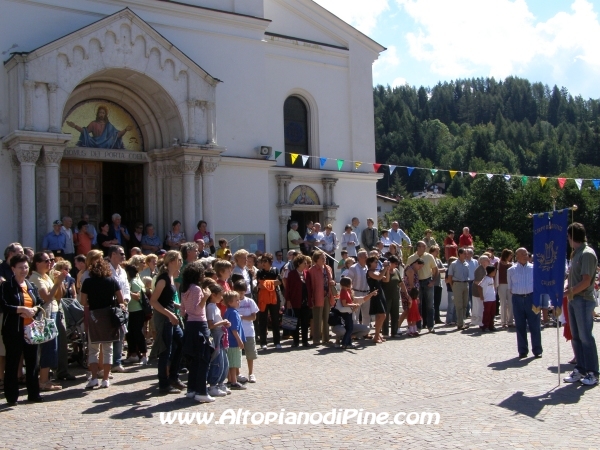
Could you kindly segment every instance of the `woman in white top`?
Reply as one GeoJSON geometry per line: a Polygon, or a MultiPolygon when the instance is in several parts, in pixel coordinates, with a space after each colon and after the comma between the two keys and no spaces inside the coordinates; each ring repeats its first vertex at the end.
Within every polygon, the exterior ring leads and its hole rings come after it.
{"type": "Polygon", "coordinates": [[[356,247],[359,243],[356,233],[352,231],[352,226],[349,224],[345,226],[345,231],[342,236],[342,240],[341,244],[343,249],[347,250],[348,256],[357,257],[356,251],[356,247]]]}

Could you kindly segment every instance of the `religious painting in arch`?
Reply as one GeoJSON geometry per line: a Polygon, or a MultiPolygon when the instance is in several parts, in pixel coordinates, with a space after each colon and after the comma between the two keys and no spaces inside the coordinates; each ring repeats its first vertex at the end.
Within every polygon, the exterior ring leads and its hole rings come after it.
{"type": "Polygon", "coordinates": [[[305,185],[299,185],[293,189],[290,195],[290,203],[294,205],[319,205],[320,203],[318,195],[312,187],[305,185]]]}
{"type": "Polygon", "coordinates": [[[71,134],[72,138],[66,147],[83,147],[105,149],[117,149],[135,151],[144,151],[143,141],[141,132],[133,117],[121,106],[109,101],[97,99],[92,99],[77,104],[69,111],[63,123],[62,133],[71,134]]]}

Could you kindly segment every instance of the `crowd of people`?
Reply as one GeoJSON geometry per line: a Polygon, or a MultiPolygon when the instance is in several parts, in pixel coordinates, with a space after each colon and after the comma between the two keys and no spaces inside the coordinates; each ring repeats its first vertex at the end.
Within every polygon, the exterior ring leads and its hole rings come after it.
{"type": "MultiPolygon", "coordinates": [[[[61,390],[61,381],[77,379],[68,370],[75,353],[85,351],[89,370],[85,389],[108,388],[114,375],[125,371],[129,364],[147,365],[156,360],[159,393],[170,394],[185,392],[186,397],[205,404],[256,382],[255,363],[260,351],[268,350],[270,330],[272,347],[279,350],[287,339],[291,348],[327,345],[348,349],[367,338],[377,345],[401,336],[418,337],[423,330],[433,334],[442,323],[440,309],[444,287],[448,297],[445,325],[462,330],[475,326],[480,333],[515,327],[519,359],[529,356],[528,331],[534,357],[542,357],[541,327],[551,325],[546,302],[540,315],[533,308],[533,266],[526,248],[502,250],[499,259],[491,248],[479,256],[474,256],[473,240],[466,227],[456,243],[451,229],[443,243],[445,264],[441,261],[441,249],[428,229],[405,262],[401,251],[412,246],[409,236],[394,222],[389,230],[379,231],[370,217],[364,230],[355,217],[338,239],[331,225],[309,223],[303,237],[296,222],[289,224],[287,261],[281,249],[272,254],[239,249],[232,254],[225,239],[218,240],[218,248],[202,220],[192,241],[188,240],[176,220],[164,240],[158,238],[153,225],[137,223],[131,233],[121,223],[121,217],[114,213],[111,223],[100,222],[98,232],[85,216],[73,230],[70,217],[55,221],[39,252],[16,243],[8,244],[0,268],[2,324],[0,354],[0,374],[7,403],[17,405],[20,384],[26,384],[28,401],[44,401],[41,392],[61,390]],[[82,304],[85,344],[71,342],[65,319],[65,305],[75,302],[82,304]],[[27,339],[28,328],[42,315],[57,327],[57,336],[36,345],[27,339]],[[334,258],[341,245],[341,260],[334,258]],[[187,385],[179,377],[187,372],[187,385]]],[[[567,327],[575,355],[575,368],[565,381],[594,385],[598,383],[598,357],[592,330],[595,304],[594,285],[598,263],[593,249],[587,245],[584,226],[575,222],[568,228],[568,239],[573,252],[565,286],[567,327]]]]}

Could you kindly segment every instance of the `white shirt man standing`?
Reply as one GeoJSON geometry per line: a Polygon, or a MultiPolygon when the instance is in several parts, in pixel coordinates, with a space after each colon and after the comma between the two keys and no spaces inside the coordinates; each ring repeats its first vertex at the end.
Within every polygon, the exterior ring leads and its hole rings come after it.
{"type": "MultiPolygon", "coordinates": [[[[124,300],[124,304],[128,304],[131,298],[130,287],[125,270],[121,267],[121,263],[125,261],[125,252],[122,246],[111,246],[107,251],[110,262],[110,266],[113,276],[118,283],[124,300]]],[[[124,372],[125,370],[122,365],[122,356],[124,333],[122,327],[119,332],[119,340],[113,342],[113,366],[111,370],[114,372],[124,372]]]]}
{"type": "Polygon", "coordinates": [[[73,236],[72,222],[72,218],[66,216],[62,218],[63,225],[61,230],[66,238],[66,242],[64,258],[68,260],[74,266],[75,246],[73,236]]]}
{"type": "Polygon", "coordinates": [[[396,221],[394,221],[388,233],[388,236],[392,243],[402,246],[404,240],[410,247],[412,245],[409,237],[403,230],[399,228],[399,223],[396,221]]]}

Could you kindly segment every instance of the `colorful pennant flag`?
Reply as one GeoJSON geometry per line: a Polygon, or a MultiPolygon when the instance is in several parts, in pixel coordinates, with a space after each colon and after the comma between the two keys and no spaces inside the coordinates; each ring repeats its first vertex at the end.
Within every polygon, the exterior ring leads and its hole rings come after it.
{"type": "Polygon", "coordinates": [[[342,159],[337,159],[337,163],[338,171],[340,171],[344,163],[344,160],[342,159]]]}
{"type": "Polygon", "coordinates": [[[600,180],[596,179],[592,180],[594,185],[596,189],[596,190],[600,189],[600,180]]]}
{"type": "Polygon", "coordinates": [[[451,179],[453,179],[457,172],[456,170],[451,170],[449,171],[451,179]]]}
{"type": "Polygon", "coordinates": [[[539,177],[541,184],[542,188],[544,186],[547,180],[547,177],[539,177]]]}
{"type": "Polygon", "coordinates": [[[323,168],[327,161],[327,158],[321,157],[320,160],[320,168],[323,168]]]}
{"type": "Polygon", "coordinates": [[[557,178],[558,183],[561,189],[563,189],[564,186],[566,181],[566,178],[557,178]]]}
{"type": "Polygon", "coordinates": [[[299,155],[300,154],[290,153],[291,160],[292,164],[294,164],[299,155]]]}
{"type": "Polygon", "coordinates": [[[395,165],[389,165],[389,172],[390,176],[392,175],[397,166],[395,165]]]}
{"type": "Polygon", "coordinates": [[[377,173],[382,164],[376,163],[374,163],[373,166],[375,173],[377,173]]]}
{"type": "Polygon", "coordinates": [[[305,155],[302,155],[303,166],[306,166],[307,161],[309,160],[309,156],[305,155]]]}
{"type": "Polygon", "coordinates": [[[434,175],[439,171],[436,169],[430,169],[431,174],[434,175]]]}
{"type": "Polygon", "coordinates": [[[282,153],[281,151],[275,151],[275,159],[277,159],[282,153]]]}
{"type": "Polygon", "coordinates": [[[521,179],[522,185],[526,185],[528,181],[528,177],[526,176],[522,176],[521,179]]]}
{"type": "Polygon", "coordinates": [[[579,190],[581,190],[582,186],[583,179],[582,179],[579,178],[574,180],[579,190]]]}
{"type": "Polygon", "coordinates": [[[506,181],[510,181],[511,177],[511,175],[507,174],[505,174],[504,177],[506,181]]]}
{"type": "Polygon", "coordinates": [[[411,175],[414,170],[414,167],[407,167],[408,176],[412,176],[411,175]]]}
{"type": "Polygon", "coordinates": [[[475,172],[469,172],[470,176],[473,178],[475,178],[477,175],[477,173],[475,172]]]}
{"type": "Polygon", "coordinates": [[[362,162],[357,162],[359,161],[355,162],[355,170],[359,170],[358,169],[362,164],[362,162]]]}
{"type": "Polygon", "coordinates": [[[494,174],[488,174],[490,173],[486,174],[487,178],[490,180],[493,178],[494,174]]]}

